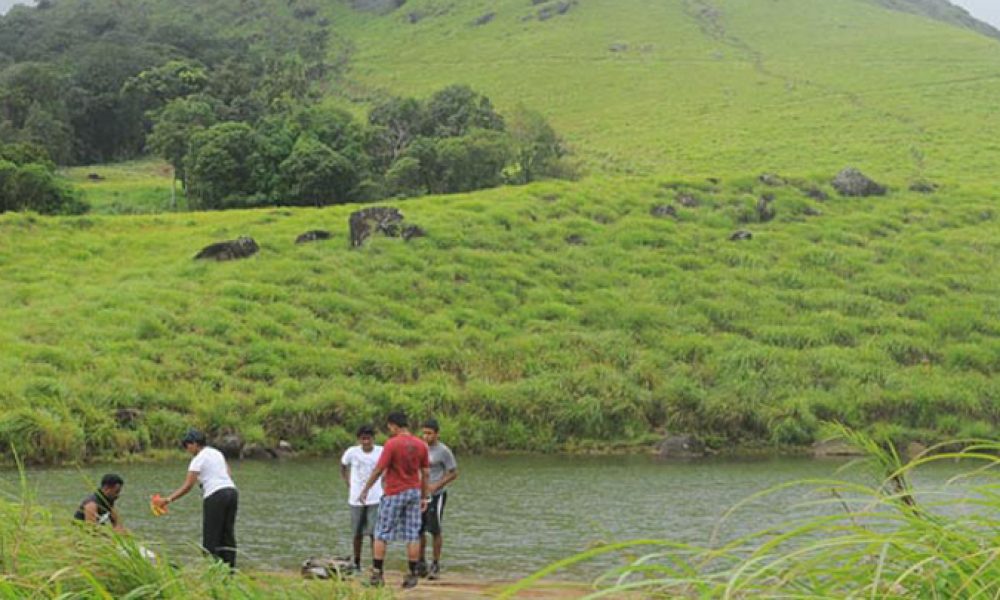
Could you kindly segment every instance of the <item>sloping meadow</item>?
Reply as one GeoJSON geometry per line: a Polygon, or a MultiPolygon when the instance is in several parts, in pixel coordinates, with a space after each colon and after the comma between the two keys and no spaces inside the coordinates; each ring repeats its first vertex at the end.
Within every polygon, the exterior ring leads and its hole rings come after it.
{"type": "Polygon", "coordinates": [[[798,445],[814,441],[820,420],[841,420],[902,441],[988,435],[996,428],[1000,401],[1000,288],[995,272],[1000,246],[994,192],[955,187],[927,194],[893,190],[883,198],[847,199],[834,195],[826,177],[771,187],[752,177],[713,182],[592,178],[580,183],[546,183],[463,196],[429,197],[395,204],[429,235],[409,241],[375,236],[359,249],[349,249],[347,219],[352,207],[142,216],[53,218],[11,214],[0,216],[0,440],[34,461],[59,461],[171,447],[189,425],[270,445],[282,438],[307,451],[333,451],[352,441],[354,428],[401,407],[417,418],[437,416],[454,446],[464,451],[573,449],[649,441],[666,430],[699,433],[718,449],[757,444],[798,445]],[[242,235],[253,236],[262,250],[248,260],[220,263],[191,260],[204,245],[242,235]],[[296,246],[296,235],[316,227],[333,231],[333,239],[296,246]],[[772,195],[773,219],[763,223],[757,205],[764,194],[772,195]],[[806,194],[813,187],[831,195],[825,202],[806,194]],[[751,240],[729,240],[741,228],[753,233],[751,240]],[[653,216],[653,208],[671,206],[675,215],[653,216]]]}

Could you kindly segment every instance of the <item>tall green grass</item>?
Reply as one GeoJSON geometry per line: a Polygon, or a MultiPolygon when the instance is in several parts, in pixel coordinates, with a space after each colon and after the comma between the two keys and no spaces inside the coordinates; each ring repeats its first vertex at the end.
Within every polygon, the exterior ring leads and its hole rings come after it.
{"type": "Polygon", "coordinates": [[[1000,353],[1000,285],[992,275],[999,250],[994,192],[969,185],[927,195],[898,191],[877,200],[832,199],[819,203],[792,186],[772,188],[746,177],[709,184],[697,181],[596,178],[576,183],[553,182],[470,195],[410,200],[398,206],[430,236],[410,242],[376,237],[358,251],[349,249],[346,218],[353,207],[78,218],[0,217],[0,404],[0,443],[16,443],[30,460],[52,462],[175,447],[175,438],[192,425],[270,445],[282,438],[313,452],[333,452],[352,442],[355,427],[403,407],[418,419],[435,414],[460,450],[547,450],[613,443],[643,444],[670,430],[697,433],[719,449],[743,445],[800,446],[816,440],[819,421],[835,419],[905,443],[982,435],[996,427],[1000,353]],[[204,244],[250,234],[263,246],[258,256],[235,263],[194,262],[192,257],[204,244]],[[766,223],[746,222],[743,197],[775,193],[776,219],[766,223]],[[680,209],[677,220],[650,216],[652,205],[676,203],[678,194],[696,195],[700,206],[680,209]],[[295,246],[297,234],[318,227],[334,232],[330,241],[295,246]],[[727,241],[736,228],[750,228],[756,237],[748,242],[727,241]],[[117,418],[122,408],[140,410],[136,420],[117,418]]]}
{"type": "MultiPolygon", "coordinates": [[[[195,598],[212,598],[221,600],[306,599],[375,600],[391,597],[388,592],[363,590],[357,586],[332,581],[306,582],[289,575],[240,572],[231,576],[227,565],[204,558],[177,564],[172,557],[161,554],[151,561],[139,540],[129,535],[117,535],[104,528],[81,524],[51,514],[35,502],[31,488],[22,469],[19,490],[3,490],[5,498],[0,498],[0,598],[15,600],[189,600],[195,598]]],[[[201,555],[192,547],[192,556],[201,555]]]]}
{"type": "Polygon", "coordinates": [[[839,479],[790,482],[755,495],[727,511],[715,532],[706,532],[706,545],[696,546],[661,540],[627,541],[590,550],[550,566],[505,591],[500,597],[511,597],[564,567],[609,554],[632,556],[625,567],[608,572],[598,579],[589,598],[620,597],[629,593],[646,598],[860,598],[955,599],[994,598],[1000,594],[1000,520],[1000,494],[995,470],[1000,464],[1000,445],[993,441],[954,442],[927,450],[904,464],[894,447],[840,426],[838,434],[864,453],[864,457],[844,468],[862,473],[839,479]],[[806,516],[789,515],[783,523],[731,541],[721,539],[726,520],[739,518],[741,504],[762,501],[792,487],[808,491],[800,508],[806,516]],[[944,462],[956,473],[941,489],[912,484],[922,471],[944,462]]]}

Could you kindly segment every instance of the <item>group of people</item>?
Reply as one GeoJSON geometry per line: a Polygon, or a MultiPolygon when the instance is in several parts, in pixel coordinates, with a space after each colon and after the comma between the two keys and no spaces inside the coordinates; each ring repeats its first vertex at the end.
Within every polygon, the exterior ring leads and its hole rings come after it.
{"type": "MultiPolygon", "coordinates": [[[[406,413],[393,411],[386,419],[390,437],[384,446],[375,445],[375,428],[368,424],[357,429],[357,444],[346,450],[341,458],[341,475],[348,488],[348,503],[350,507],[354,571],[360,572],[364,538],[369,537],[372,549],[372,568],[369,585],[384,586],[384,562],[389,541],[401,540],[406,542],[408,569],[403,582],[404,589],[416,586],[420,577],[438,579],[443,545],[442,525],[447,497],[447,488],[458,476],[457,462],[451,450],[439,440],[440,426],[434,418],[422,423],[422,438],[411,434],[406,413]],[[427,534],[432,538],[432,562],[428,565],[426,558],[427,534]]],[[[204,434],[191,430],[180,443],[192,457],[183,484],[166,496],[153,496],[152,503],[156,512],[165,512],[170,504],[182,498],[197,484],[201,487],[203,502],[202,548],[235,570],[236,556],[235,525],[239,495],[224,455],[208,444],[204,434]]],[[[84,498],[75,514],[77,520],[97,524],[111,524],[116,531],[125,531],[115,504],[125,483],[119,475],[109,474],[103,477],[98,490],[84,498]]]]}

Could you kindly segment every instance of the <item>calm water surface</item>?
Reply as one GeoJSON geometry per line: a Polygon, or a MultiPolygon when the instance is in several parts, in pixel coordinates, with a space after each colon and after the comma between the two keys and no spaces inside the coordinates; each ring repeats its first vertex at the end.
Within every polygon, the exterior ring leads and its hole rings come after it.
{"type": "MultiPolygon", "coordinates": [[[[645,457],[508,456],[460,458],[460,479],[451,487],[445,521],[445,569],[485,577],[518,577],[600,542],[642,538],[665,538],[698,544],[706,544],[721,515],[734,504],[755,493],[790,480],[832,477],[841,462],[790,458],[664,462],[645,457]]],[[[234,477],[241,492],[237,532],[242,566],[261,568],[296,568],[306,557],[350,554],[345,486],[339,477],[336,458],[270,462],[232,462],[234,477]]],[[[77,504],[105,471],[119,472],[127,482],[119,505],[127,525],[137,536],[178,559],[192,554],[200,536],[200,500],[196,490],[171,507],[169,517],[152,518],[147,504],[151,492],[168,493],[184,480],[186,461],[148,465],[89,466],[78,469],[30,469],[29,482],[40,502],[70,517],[77,504]]],[[[806,511],[798,504],[812,497],[797,488],[750,504],[727,521],[722,531],[728,539],[806,511]]],[[[16,472],[0,472],[0,490],[16,494],[16,472]]],[[[402,563],[403,550],[398,542],[390,546],[390,568],[402,563]]]]}

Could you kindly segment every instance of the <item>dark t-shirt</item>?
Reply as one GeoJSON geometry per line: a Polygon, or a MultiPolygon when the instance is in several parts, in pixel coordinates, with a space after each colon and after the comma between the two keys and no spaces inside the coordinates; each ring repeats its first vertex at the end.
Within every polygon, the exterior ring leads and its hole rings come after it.
{"type": "Polygon", "coordinates": [[[428,447],[422,440],[410,434],[399,434],[389,439],[385,444],[377,466],[384,469],[383,482],[384,495],[389,496],[396,495],[408,489],[421,489],[420,470],[429,467],[428,447]]]}
{"type": "Polygon", "coordinates": [[[83,498],[74,516],[76,520],[84,521],[86,519],[85,506],[92,502],[96,503],[97,509],[98,524],[104,524],[108,522],[113,522],[113,518],[110,514],[116,500],[108,498],[99,490],[83,498]]]}

